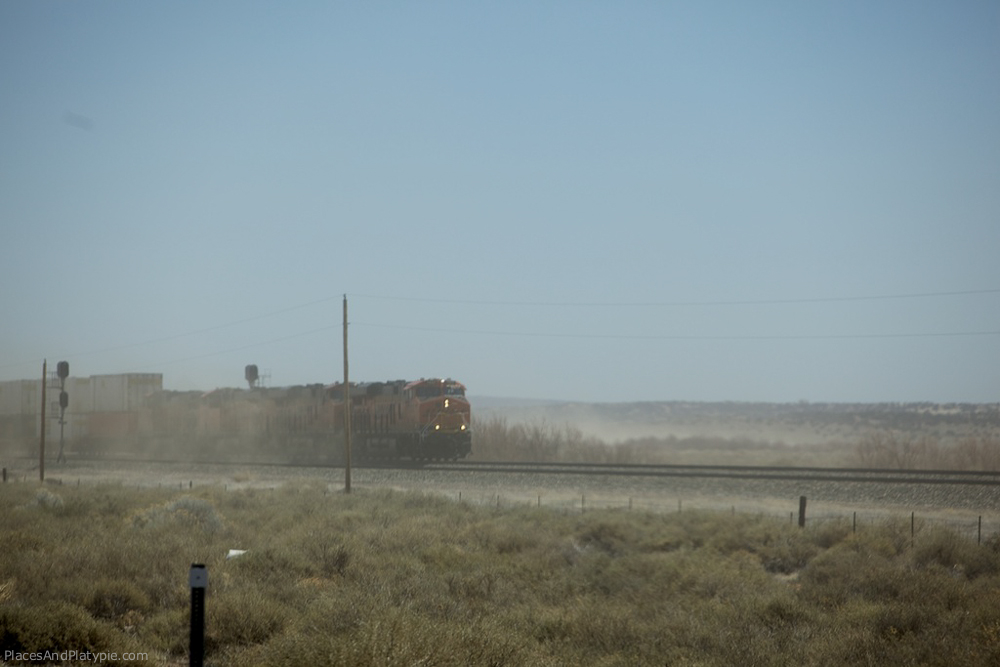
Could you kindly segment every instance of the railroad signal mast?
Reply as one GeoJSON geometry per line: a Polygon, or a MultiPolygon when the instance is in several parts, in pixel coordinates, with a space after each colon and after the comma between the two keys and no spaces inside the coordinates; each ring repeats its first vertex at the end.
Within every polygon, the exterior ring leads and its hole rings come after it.
{"type": "Polygon", "coordinates": [[[68,394],[65,390],[65,382],[69,375],[69,363],[66,361],[60,361],[57,365],[57,374],[60,384],[60,393],[59,397],[60,415],[59,419],[60,429],[60,447],[57,459],[57,463],[65,461],[64,446],[64,428],[66,423],[65,416],[65,412],[68,406],[68,394]]]}

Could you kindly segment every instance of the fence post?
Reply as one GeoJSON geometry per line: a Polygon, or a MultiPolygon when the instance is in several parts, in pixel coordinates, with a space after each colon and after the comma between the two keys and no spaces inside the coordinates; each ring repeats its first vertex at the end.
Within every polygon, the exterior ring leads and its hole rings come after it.
{"type": "Polygon", "coordinates": [[[205,608],[205,590],[208,584],[208,574],[205,564],[191,564],[189,575],[189,585],[191,589],[191,619],[189,648],[190,652],[190,667],[202,667],[204,660],[204,630],[205,608]]]}
{"type": "Polygon", "coordinates": [[[800,496],[799,503],[799,507],[798,524],[801,529],[805,526],[806,518],[806,514],[807,496],[800,496]]]}
{"type": "Polygon", "coordinates": [[[977,540],[977,544],[981,544],[982,524],[982,517],[980,514],[978,518],[977,540]]]}
{"type": "Polygon", "coordinates": [[[911,511],[911,548],[913,548],[915,544],[915,512],[911,511]]]}

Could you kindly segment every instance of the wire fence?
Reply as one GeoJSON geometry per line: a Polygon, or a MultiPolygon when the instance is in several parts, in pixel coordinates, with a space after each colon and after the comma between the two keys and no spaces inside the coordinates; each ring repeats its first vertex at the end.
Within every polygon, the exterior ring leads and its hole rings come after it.
{"type": "MultiPolygon", "coordinates": [[[[533,493],[518,489],[484,491],[480,489],[429,489],[415,487],[402,490],[439,494],[459,502],[503,511],[529,507],[543,508],[564,513],[584,513],[590,511],[630,511],[663,514],[698,511],[769,517],[776,521],[813,527],[834,522],[845,523],[854,533],[892,521],[904,526],[908,524],[912,539],[937,527],[943,527],[962,537],[980,543],[991,539],[1000,540],[1000,513],[995,510],[957,510],[948,507],[909,509],[897,506],[829,507],[821,503],[804,514],[799,504],[803,498],[721,498],[709,496],[682,498],[555,492],[533,493]]],[[[225,483],[214,476],[187,479],[138,477],[91,476],[66,479],[65,476],[45,480],[45,486],[93,486],[111,484],[125,487],[188,490],[218,487],[227,492],[250,488],[274,491],[288,484],[297,484],[295,479],[255,479],[249,475],[243,480],[239,475],[225,483]]],[[[32,468],[15,470],[3,469],[2,483],[39,483],[32,468]]],[[[326,481],[326,490],[331,493],[343,491],[339,482],[326,481]]],[[[384,488],[376,484],[358,484],[356,490],[384,488]]]]}
{"type": "Polygon", "coordinates": [[[781,511],[774,509],[775,499],[748,499],[741,503],[728,504],[707,498],[677,499],[593,496],[582,494],[576,496],[537,494],[531,499],[520,493],[472,493],[460,491],[448,494],[457,501],[504,510],[522,507],[546,508],[567,513],[584,513],[588,511],[635,511],[661,514],[689,512],[710,512],[767,517],[779,522],[813,527],[830,523],[843,523],[855,532],[880,526],[890,521],[909,526],[912,538],[935,527],[945,527],[961,537],[981,543],[991,538],[1000,539],[1000,516],[995,512],[969,513],[956,517],[949,508],[912,510],[895,508],[823,509],[800,516],[797,506],[801,499],[790,499],[787,506],[797,508],[781,511]]]}

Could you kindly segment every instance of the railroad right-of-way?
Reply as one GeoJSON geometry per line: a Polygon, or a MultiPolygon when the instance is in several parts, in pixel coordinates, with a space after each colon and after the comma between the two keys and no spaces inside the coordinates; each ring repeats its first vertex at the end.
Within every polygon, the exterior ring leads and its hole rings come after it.
{"type": "Polygon", "coordinates": [[[643,464],[585,463],[495,462],[463,461],[459,462],[429,462],[416,465],[419,469],[461,472],[524,474],[644,477],[666,477],[831,482],[851,482],[881,484],[934,484],[1000,486],[1000,472],[988,471],[908,470],[848,468],[791,467],[643,464]]]}

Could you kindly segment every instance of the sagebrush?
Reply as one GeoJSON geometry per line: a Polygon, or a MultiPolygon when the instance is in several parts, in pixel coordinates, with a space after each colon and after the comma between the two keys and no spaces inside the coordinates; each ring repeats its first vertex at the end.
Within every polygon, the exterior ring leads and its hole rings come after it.
{"type": "Polygon", "coordinates": [[[854,531],[848,522],[824,522],[802,529],[765,517],[699,511],[665,514],[621,510],[568,513],[530,507],[498,509],[472,506],[436,496],[365,489],[346,495],[318,483],[267,490],[139,490],[110,486],[56,489],[42,500],[31,483],[0,486],[0,651],[69,650],[148,652],[154,665],[185,662],[190,595],[186,575],[192,562],[205,562],[209,571],[206,640],[209,662],[215,665],[841,665],[1000,665],[1000,620],[994,608],[1000,584],[1000,543],[993,537],[980,546],[939,527],[910,537],[908,522],[888,522],[854,531]],[[247,550],[227,561],[229,549],[247,550]]]}

